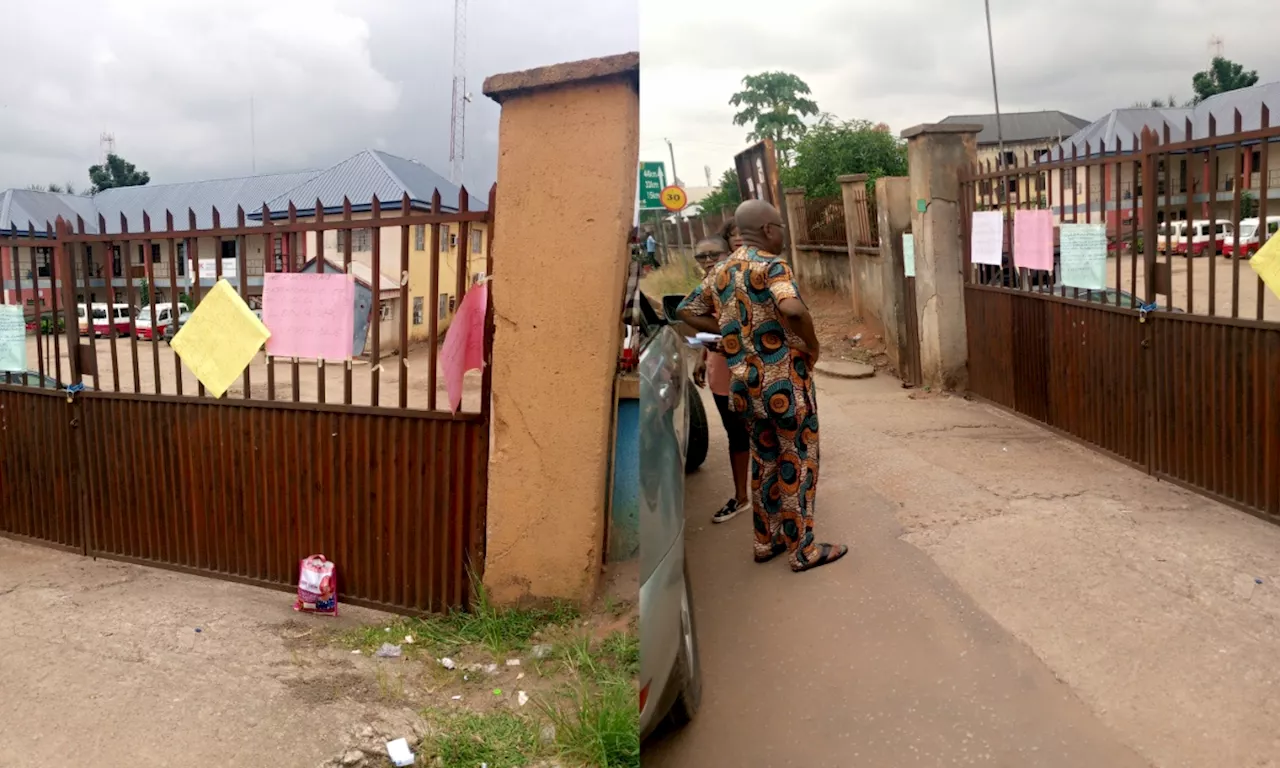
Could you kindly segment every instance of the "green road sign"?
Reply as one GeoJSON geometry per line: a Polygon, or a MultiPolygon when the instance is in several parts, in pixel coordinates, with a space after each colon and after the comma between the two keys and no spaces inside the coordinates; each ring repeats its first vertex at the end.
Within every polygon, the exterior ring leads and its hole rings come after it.
{"type": "Polygon", "coordinates": [[[641,162],[639,170],[639,181],[638,186],[639,206],[641,210],[664,209],[661,199],[661,192],[666,187],[665,166],[663,162],[641,162]]]}

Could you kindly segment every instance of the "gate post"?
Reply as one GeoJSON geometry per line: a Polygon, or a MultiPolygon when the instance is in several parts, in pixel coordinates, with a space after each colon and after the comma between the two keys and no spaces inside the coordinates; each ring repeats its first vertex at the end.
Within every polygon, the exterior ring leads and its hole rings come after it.
{"type": "Polygon", "coordinates": [[[910,197],[915,205],[910,216],[916,245],[916,302],[919,325],[921,371],[924,384],[936,389],[963,390],[968,384],[962,237],[960,169],[972,164],[976,157],[976,136],[982,126],[970,124],[925,124],[908,129],[901,134],[908,143],[910,197]]]}
{"type": "Polygon", "coordinates": [[[622,310],[629,259],[626,241],[634,219],[639,109],[639,55],[632,53],[489,77],[482,91],[502,105],[495,228],[502,236],[494,241],[492,299],[496,321],[492,362],[492,447],[490,455],[485,585],[495,603],[508,604],[558,598],[584,603],[595,597],[603,561],[615,378],[622,345],[622,310]]]}
{"type": "MultiPolygon", "coordinates": [[[[876,194],[879,241],[882,275],[881,319],[885,336],[886,352],[904,380],[916,385],[915,371],[907,371],[906,362],[912,359],[907,344],[916,345],[919,339],[908,339],[906,311],[915,312],[915,302],[907,302],[906,291],[908,284],[914,292],[914,282],[906,282],[902,237],[911,227],[911,210],[909,177],[883,177],[876,180],[876,194]]],[[[850,198],[846,190],[847,211],[850,198]]],[[[910,327],[915,328],[914,315],[910,327]]],[[[853,254],[852,238],[850,234],[851,250],[853,254]]]]}
{"type": "Polygon", "coordinates": [[[799,269],[798,243],[808,242],[808,227],[805,200],[806,191],[804,187],[783,189],[785,211],[782,211],[791,230],[789,239],[790,245],[789,253],[785,254],[789,259],[793,270],[799,269]]]}

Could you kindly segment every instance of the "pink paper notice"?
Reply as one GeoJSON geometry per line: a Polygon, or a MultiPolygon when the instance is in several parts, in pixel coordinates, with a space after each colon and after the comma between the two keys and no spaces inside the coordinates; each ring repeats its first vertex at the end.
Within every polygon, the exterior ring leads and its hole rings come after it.
{"type": "Polygon", "coordinates": [[[1016,267],[1029,269],[1053,271],[1053,222],[1051,212],[1047,210],[1016,210],[1014,218],[1014,262],[1016,267]]]}
{"type": "Polygon", "coordinates": [[[262,321],[271,333],[267,343],[267,353],[272,356],[339,361],[350,359],[353,353],[355,284],[351,277],[345,274],[281,273],[264,274],[262,309],[262,321]]]}
{"type": "Polygon", "coordinates": [[[447,332],[441,351],[441,360],[452,411],[456,413],[461,408],[464,374],[469,370],[482,368],[484,361],[485,318],[487,305],[487,281],[475,286],[466,294],[447,332]]]}

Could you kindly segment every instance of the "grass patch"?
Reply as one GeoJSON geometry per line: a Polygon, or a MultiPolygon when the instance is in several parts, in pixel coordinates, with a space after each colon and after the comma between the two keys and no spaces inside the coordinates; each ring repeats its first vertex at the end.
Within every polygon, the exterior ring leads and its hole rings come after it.
{"type": "Polygon", "coordinates": [[[671,262],[651,272],[640,280],[642,292],[659,299],[663,296],[675,294],[686,295],[702,281],[703,271],[691,256],[673,253],[671,262]]]}
{"type": "Polygon", "coordinates": [[[444,713],[429,713],[428,717],[439,733],[430,740],[431,750],[444,768],[474,768],[484,763],[490,768],[520,768],[532,760],[547,754],[547,747],[540,742],[540,730],[535,721],[510,712],[498,712],[483,714],[468,712],[444,713]]]}
{"type": "Polygon", "coordinates": [[[454,653],[467,646],[482,646],[497,656],[527,648],[534,635],[548,628],[567,626],[579,618],[578,611],[565,604],[556,604],[549,608],[529,609],[501,609],[493,606],[482,590],[471,612],[458,612],[420,618],[399,618],[389,624],[365,626],[339,635],[338,642],[346,647],[373,652],[385,642],[401,645],[404,652],[420,649],[435,654],[454,653]],[[403,643],[406,636],[414,637],[413,644],[403,643]]]}

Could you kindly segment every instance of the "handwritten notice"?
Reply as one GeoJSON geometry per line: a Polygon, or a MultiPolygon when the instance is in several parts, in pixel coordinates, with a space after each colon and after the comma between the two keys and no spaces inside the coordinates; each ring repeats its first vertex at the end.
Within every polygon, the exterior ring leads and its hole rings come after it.
{"type": "Polygon", "coordinates": [[[21,305],[0,305],[0,372],[18,372],[25,371],[27,367],[26,360],[27,350],[24,311],[21,305]]]}
{"type": "Polygon", "coordinates": [[[441,352],[441,361],[444,372],[446,385],[452,411],[456,413],[461,407],[464,374],[469,370],[481,368],[484,363],[484,344],[488,286],[487,282],[478,285],[466,294],[448,330],[441,352]]]}
{"type": "Polygon", "coordinates": [[[355,283],[348,275],[341,273],[269,273],[264,275],[262,311],[262,321],[271,334],[267,344],[267,353],[272,356],[341,361],[351,358],[353,351],[355,283]]]}
{"type": "Polygon", "coordinates": [[[1037,270],[1053,271],[1053,221],[1051,212],[1047,210],[1016,210],[1014,217],[1014,262],[1016,267],[1037,270]]]}
{"type": "Polygon", "coordinates": [[[1107,245],[1104,224],[1062,224],[1060,238],[1061,281],[1065,286],[1095,290],[1106,290],[1105,274],[1107,245]]]}
{"type": "Polygon", "coordinates": [[[971,236],[971,261],[975,264],[1002,265],[1002,260],[1004,220],[1001,211],[988,211],[972,213],[971,236]]]}
{"type": "Polygon", "coordinates": [[[1251,267],[1273,294],[1280,296],[1280,236],[1272,236],[1252,257],[1249,261],[1251,267]]]}
{"type": "Polygon", "coordinates": [[[905,277],[914,277],[916,273],[915,270],[915,258],[914,235],[910,232],[904,232],[902,236],[902,242],[904,269],[904,273],[905,277]]]}
{"type": "Polygon", "coordinates": [[[252,361],[258,351],[272,335],[226,280],[220,280],[206,295],[172,341],[171,346],[197,378],[214,397],[221,397],[252,361]]]}

